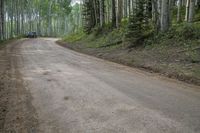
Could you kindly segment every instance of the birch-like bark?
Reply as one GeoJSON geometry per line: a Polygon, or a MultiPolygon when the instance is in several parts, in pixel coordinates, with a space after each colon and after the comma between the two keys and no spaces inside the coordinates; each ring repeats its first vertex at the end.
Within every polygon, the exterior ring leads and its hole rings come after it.
{"type": "Polygon", "coordinates": [[[168,30],[170,26],[170,1],[168,0],[162,0],[162,4],[161,8],[162,6],[161,11],[161,31],[163,32],[168,30]]]}
{"type": "Polygon", "coordinates": [[[195,0],[190,0],[189,13],[188,23],[189,22],[193,22],[195,11],[195,0]]]}

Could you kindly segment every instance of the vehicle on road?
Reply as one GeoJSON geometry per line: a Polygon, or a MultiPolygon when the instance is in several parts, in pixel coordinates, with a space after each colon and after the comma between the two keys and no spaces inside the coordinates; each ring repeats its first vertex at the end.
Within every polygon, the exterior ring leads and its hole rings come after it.
{"type": "Polygon", "coordinates": [[[37,33],[35,32],[28,32],[26,35],[27,38],[37,38],[37,33]]]}

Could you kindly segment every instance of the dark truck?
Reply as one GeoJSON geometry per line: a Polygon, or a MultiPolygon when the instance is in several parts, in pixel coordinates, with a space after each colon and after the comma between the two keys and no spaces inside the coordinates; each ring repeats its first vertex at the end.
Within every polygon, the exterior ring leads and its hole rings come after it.
{"type": "Polygon", "coordinates": [[[28,32],[26,35],[27,38],[37,38],[37,33],[35,32],[28,32]]]}

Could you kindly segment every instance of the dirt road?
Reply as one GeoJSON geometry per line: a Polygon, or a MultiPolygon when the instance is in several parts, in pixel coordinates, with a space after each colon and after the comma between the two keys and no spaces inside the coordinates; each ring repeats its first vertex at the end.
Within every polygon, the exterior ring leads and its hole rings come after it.
{"type": "Polygon", "coordinates": [[[0,53],[9,60],[9,68],[7,69],[10,80],[9,90],[7,99],[9,104],[6,108],[3,128],[2,132],[31,133],[200,133],[200,87],[189,85],[152,74],[92,57],[69,50],[55,44],[56,39],[46,39],[41,38],[37,39],[23,39],[9,45],[0,53]]]}

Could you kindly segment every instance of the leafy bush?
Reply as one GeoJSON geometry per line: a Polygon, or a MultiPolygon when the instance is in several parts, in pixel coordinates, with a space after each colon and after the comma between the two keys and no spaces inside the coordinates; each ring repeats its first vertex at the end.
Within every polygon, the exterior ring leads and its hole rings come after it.
{"type": "Polygon", "coordinates": [[[75,42],[80,40],[84,38],[85,35],[84,32],[80,31],[81,32],[73,33],[63,38],[63,41],[70,42],[75,42]]]}
{"type": "Polygon", "coordinates": [[[174,36],[175,34],[175,36],[180,38],[192,40],[193,39],[200,39],[200,25],[199,23],[189,24],[188,23],[186,24],[180,25],[174,28],[175,30],[174,36]]]}
{"type": "Polygon", "coordinates": [[[200,37],[200,23],[193,23],[189,24],[187,23],[183,23],[181,24],[173,25],[172,28],[168,29],[170,30],[164,33],[155,34],[151,34],[148,38],[145,39],[144,44],[149,47],[151,45],[158,47],[162,45],[164,46],[164,45],[168,46],[172,45],[176,46],[180,46],[180,45],[185,47],[192,46],[193,48],[194,44],[196,47],[196,43],[200,37]]]}

